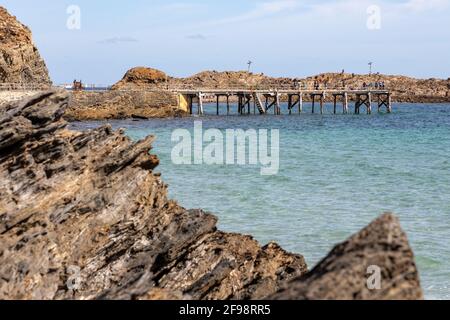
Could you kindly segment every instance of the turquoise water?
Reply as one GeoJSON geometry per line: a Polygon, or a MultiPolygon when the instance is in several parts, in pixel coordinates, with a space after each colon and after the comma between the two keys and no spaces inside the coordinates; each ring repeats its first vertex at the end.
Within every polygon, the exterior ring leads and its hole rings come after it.
{"type": "MultiPolygon", "coordinates": [[[[427,298],[450,299],[450,105],[395,104],[393,114],[330,115],[331,106],[327,105],[327,114],[322,115],[309,113],[277,116],[206,116],[193,118],[140,121],[112,121],[113,126],[126,128],[129,135],[135,139],[154,133],[158,138],[153,150],[161,159],[159,170],[170,187],[170,195],[187,208],[203,208],[216,214],[220,219],[219,226],[222,230],[250,234],[262,243],[276,241],[288,250],[303,254],[311,267],[327,254],[334,244],[341,242],[385,211],[396,212],[413,246],[427,298]],[[280,172],[274,176],[260,176],[259,166],[214,166],[202,165],[180,166],[173,165],[170,158],[172,146],[171,134],[174,129],[185,128],[192,131],[194,120],[203,120],[203,128],[236,129],[266,129],[275,128],[280,130],[280,172]]],[[[73,123],[74,128],[83,129],[98,126],[99,122],[73,123]]],[[[207,105],[207,113],[215,113],[215,106],[207,105]]]]}

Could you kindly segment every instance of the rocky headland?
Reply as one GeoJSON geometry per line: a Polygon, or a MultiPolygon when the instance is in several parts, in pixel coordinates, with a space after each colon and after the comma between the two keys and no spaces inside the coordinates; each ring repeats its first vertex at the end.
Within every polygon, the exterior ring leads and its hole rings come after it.
{"type": "Polygon", "coordinates": [[[30,29],[18,21],[15,17],[10,15],[7,10],[0,6],[0,85],[16,84],[31,85],[35,87],[44,89],[50,87],[51,83],[46,65],[35,45],[33,43],[30,29]]]}
{"type": "Polygon", "coordinates": [[[167,198],[167,187],[156,170],[159,163],[158,157],[149,153],[154,136],[133,143],[121,130],[113,131],[109,125],[83,132],[69,130],[63,116],[69,104],[68,93],[48,91],[21,101],[0,106],[0,299],[263,299],[419,299],[423,297],[413,253],[397,219],[389,214],[382,216],[365,229],[334,249],[320,264],[308,272],[303,256],[286,252],[275,243],[261,246],[250,236],[222,232],[216,229],[217,217],[198,209],[188,210],[167,198]],[[381,288],[368,290],[368,271],[371,266],[378,266],[381,277],[381,288]]]}

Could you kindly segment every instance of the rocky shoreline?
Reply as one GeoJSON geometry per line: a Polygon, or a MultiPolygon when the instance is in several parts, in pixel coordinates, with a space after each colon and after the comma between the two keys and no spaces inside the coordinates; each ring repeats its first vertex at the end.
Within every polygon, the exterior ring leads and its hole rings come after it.
{"type": "Polygon", "coordinates": [[[149,154],[154,137],[149,137],[134,143],[121,130],[113,131],[109,125],[85,132],[70,131],[63,117],[69,103],[69,96],[63,92],[45,92],[36,96],[0,107],[0,299],[300,299],[422,299],[423,295],[412,251],[397,219],[390,214],[384,215],[360,232],[336,248],[317,266],[308,272],[303,256],[286,252],[273,242],[262,247],[250,236],[222,232],[216,229],[217,217],[200,210],[186,210],[167,197],[167,187],[155,170],[159,163],[158,157],[149,154]],[[381,289],[369,289],[367,271],[370,266],[379,266],[381,279],[381,289]]]}

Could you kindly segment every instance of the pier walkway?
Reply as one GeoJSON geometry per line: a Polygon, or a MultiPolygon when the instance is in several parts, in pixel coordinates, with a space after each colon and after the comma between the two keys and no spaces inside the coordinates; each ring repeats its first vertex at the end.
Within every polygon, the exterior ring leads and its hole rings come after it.
{"type": "Polygon", "coordinates": [[[392,110],[391,94],[389,90],[367,89],[319,89],[315,90],[289,89],[271,89],[263,90],[241,89],[171,89],[172,92],[177,93],[180,97],[180,104],[186,108],[192,114],[194,110],[194,104],[197,104],[197,114],[204,114],[204,104],[205,100],[215,99],[216,103],[216,112],[219,116],[221,107],[220,100],[226,100],[226,114],[230,114],[231,103],[230,102],[230,97],[237,97],[237,112],[242,115],[254,113],[265,114],[272,112],[276,115],[281,115],[281,102],[283,97],[287,100],[289,115],[295,111],[301,114],[304,110],[304,105],[305,97],[308,97],[311,102],[311,109],[312,113],[316,113],[316,106],[318,105],[320,114],[324,114],[324,104],[326,99],[330,96],[333,103],[333,113],[336,114],[340,105],[342,109],[342,113],[346,114],[350,113],[349,101],[354,101],[354,114],[360,114],[361,109],[365,109],[367,114],[371,114],[373,105],[376,104],[378,112],[385,111],[391,114],[392,110]]]}

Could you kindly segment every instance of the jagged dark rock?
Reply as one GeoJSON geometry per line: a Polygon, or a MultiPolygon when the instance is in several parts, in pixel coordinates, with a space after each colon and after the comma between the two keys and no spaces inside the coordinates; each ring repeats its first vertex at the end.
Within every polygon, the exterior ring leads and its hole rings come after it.
{"type": "Polygon", "coordinates": [[[323,260],[311,271],[287,284],[285,288],[271,297],[273,299],[285,300],[290,299],[296,300],[339,299],[351,300],[355,299],[370,300],[388,299],[395,300],[408,300],[423,299],[423,295],[413,253],[409,245],[406,235],[401,228],[398,219],[391,214],[385,214],[345,242],[336,246],[327,257],[323,260]],[[381,271],[381,279],[379,288],[371,277],[374,273],[372,266],[381,271]]]}
{"type": "Polygon", "coordinates": [[[217,218],[200,210],[187,210],[167,198],[167,187],[153,170],[160,163],[157,157],[149,154],[154,137],[148,137],[135,143],[125,136],[123,131],[113,131],[109,125],[94,130],[82,132],[68,130],[62,116],[69,102],[66,93],[49,91],[14,104],[2,106],[0,112],[0,299],[253,299],[262,298],[277,291],[282,283],[306,272],[306,265],[302,256],[287,253],[274,243],[261,248],[250,236],[225,233],[216,230],[217,218]]]}

